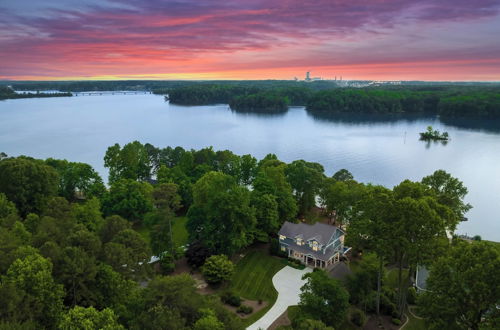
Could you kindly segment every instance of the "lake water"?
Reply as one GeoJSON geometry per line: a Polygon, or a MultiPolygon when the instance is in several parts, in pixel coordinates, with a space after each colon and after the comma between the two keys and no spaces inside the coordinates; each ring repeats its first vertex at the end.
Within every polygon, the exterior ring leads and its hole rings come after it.
{"type": "Polygon", "coordinates": [[[238,154],[249,153],[259,158],[273,152],[282,160],[288,162],[299,159],[322,163],[329,175],[342,168],[350,170],[357,180],[391,187],[405,179],[418,180],[438,169],[444,169],[464,182],[470,191],[466,200],[475,207],[467,214],[469,221],[460,224],[458,233],[472,235],[479,234],[485,239],[500,241],[500,123],[465,121],[445,124],[437,119],[387,119],[350,116],[338,119],[313,117],[302,108],[291,108],[287,113],[276,115],[243,114],[230,111],[227,105],[189,107],[170,105],[159,95],[103,95],[37,99],[24,99],[0,101],[0,150],[13,157],[22,154],[40,158],[54,157],[92,164],[106,179],[107,171],[103,166],[103,158],[107,147],[115,143],[124,144],[135,140],[161,147],[178,146],[197,149],[208,146],[218,149],[228,149],[238,154]],[[446,145],[419,141],[418,133],[426,129],[428,125],[449,133],[452,140],[446,145]]]}

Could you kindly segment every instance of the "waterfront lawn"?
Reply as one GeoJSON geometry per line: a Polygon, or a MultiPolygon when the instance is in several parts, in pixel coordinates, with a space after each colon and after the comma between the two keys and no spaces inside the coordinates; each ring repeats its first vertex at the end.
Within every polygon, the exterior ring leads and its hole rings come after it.
{"type": "Polygon", "coordinates": [[[273,305],[277,298],[277,292],[272,283],[272,277],[285,266],[279,258],[271,256],[266,251],[258,250],[251,250],[236,264],[235,271],[229,288],[236,294],[245,299],[252,300],[260,300],[269,302],[267,306],[244,320],[243,321],[246,326],[250,325],[262,317],[273,305]]]}
{"type": "Polygon", "coordinates": [[[251,250],[236,264],[235,273],[231,282],[231,290],[244,298],[252,300],[262,300],[269,301],[272,305],[277,297],[277,292],[272,283],[272,277],[285,266],[279,258],[271,256],[265,252],[260,250],[251,250]]]}

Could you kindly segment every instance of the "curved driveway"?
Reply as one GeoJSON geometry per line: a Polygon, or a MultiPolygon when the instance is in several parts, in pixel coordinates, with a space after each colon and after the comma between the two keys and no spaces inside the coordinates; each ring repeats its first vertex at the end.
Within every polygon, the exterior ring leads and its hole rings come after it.
{"type": "Polygon", "coordinates": [[[302,276],[307,273],[313,270],[309,268],[305,268],[304,270],[300,270],[287,266],[276,273],[272,279],[273,284],[278,293],[277,299],[275,303],[272,307],[266,314],[253,324],[246,329],[251,330],[266,329],[290,306],[299,304],[300,298],[300,288],[304,285],[306,281],[302,280],[302,276]]]}

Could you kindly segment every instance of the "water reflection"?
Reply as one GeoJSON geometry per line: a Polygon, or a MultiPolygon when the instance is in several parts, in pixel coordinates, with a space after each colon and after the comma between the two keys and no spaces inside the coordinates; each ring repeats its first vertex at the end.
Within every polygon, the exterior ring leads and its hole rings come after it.
{"type": "Polygon", "coordinates": [[[448,126],[474,131],[478,131],[492,133],[500,134],[500,120],[490,119],[466,119],[444,118],[440,118],[440,121],[444,124],[448,126]]]}
{"type": "Polygon", "coordinates": [[[425,121],[434,120],[437,118],[432,116],[420,115],[396,114],[359,114],[329,113],[315,112],[307,111],[307,115],[315,120],[334,123],[352,124],[354,125],[358,124],[389,123],[393,123],[403,121],[410,123],[418,121],[425,121]]]}

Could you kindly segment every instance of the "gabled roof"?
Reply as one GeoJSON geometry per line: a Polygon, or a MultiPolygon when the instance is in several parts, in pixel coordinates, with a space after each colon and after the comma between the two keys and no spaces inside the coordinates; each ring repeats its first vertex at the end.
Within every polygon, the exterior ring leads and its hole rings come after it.
{"type": "Polygon", "coordinates": [[[326,245],[332,238],[335,239],[339,237],[345,233],[336,226],[320,223],[316,223],[312,225],[304,223],[297,223],[285,222],[281,228],[278,234],[290,238],[301,237],[304,241],[315,240],[321,245],[326,245]]]}

